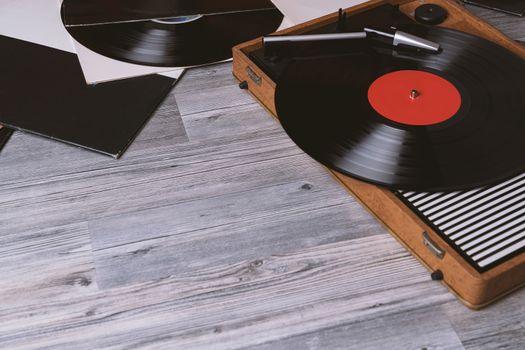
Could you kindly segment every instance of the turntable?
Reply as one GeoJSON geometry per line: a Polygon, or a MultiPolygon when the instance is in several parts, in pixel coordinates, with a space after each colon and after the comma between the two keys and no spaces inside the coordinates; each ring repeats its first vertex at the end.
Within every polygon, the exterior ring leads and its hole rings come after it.
{"type": "Polygon", "coordinates": [[[442,281],[464,304],[475,309],[482,308],[525,284],[525,159],[518,158],[525,142],[525,89],[518,78],[525,74],[525,49],[454,2],[446,0],[421,1],[399,0],[376,0],[276,33],[283,36],[303,38],[312,35],[322,38],[333,33],[357,33],[369,27],[392,31],[393,44],[369,39],[363,34],[363,40],[334,40],[312,44],[307,40],[270,46],[258,38],[234,48],[234,75],[283,125],[284,129],[296,144],[322,164],[366,207],[379,219],[404,246],[430,270],[433,279],[442,281]],[[439,52],[429,52],[396,44],[397,33],[439,44],[439,52]]]}

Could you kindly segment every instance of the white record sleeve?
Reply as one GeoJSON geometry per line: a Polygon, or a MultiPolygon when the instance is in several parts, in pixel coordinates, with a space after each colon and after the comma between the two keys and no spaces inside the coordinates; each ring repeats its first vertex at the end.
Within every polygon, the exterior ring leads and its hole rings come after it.
{"type": "Polygon", "coordinates": [[[73,53],[76,53],[74,45],[72,40],[62,23],[60,15],[60,6],[56,0],[0,0],[0,34],[9,37],[73,53]]]}
{"type": "Polygon", "coordinates": [[[175,69],[167,67],[156,67],[133,64],[112,59],[97,53],[87,48],[72,38],[87,84],[94,84],[146,75],[157,73],[177,79],[184,73],[184,69],[175,69]]]}
{"type": "Polygon", "coordinates": [[[176,79],[183,73],[183,69],[177,69],[141,66],[117,61],[98,54],[77,43],[69,34],[63,25],[60,13],[61,7],[61,0],[0,0],[0,34],[9,37],[77,54],[86,82],[92,84],[123,79],[157,73],[176,79]]]}
{"type": "Polygon", "coordinates": [[[282,22],[280,27],[279,27],[278,31],[286,29],[291,27],[295,25],[295,23],[288,18],[286,17],[284,17],[283,22],[282,22]]]}
{"type": "MultiPolygon", "coordinates": [[[[92,84],[100,83],[117,80],[152,74],[156,73],[177,79],[184,73],[184,68],[176,69],[168,67],[156,67],[133,64],[112,59],[97,53],[82,45],[73,38],[70,39],[72,40],[87,83],[92,84]]],[[[58,4],[59,11],[63,0],[51,0],[58,4]]],[[[59,23],[63,26],[61,18],[59,23]]]]}

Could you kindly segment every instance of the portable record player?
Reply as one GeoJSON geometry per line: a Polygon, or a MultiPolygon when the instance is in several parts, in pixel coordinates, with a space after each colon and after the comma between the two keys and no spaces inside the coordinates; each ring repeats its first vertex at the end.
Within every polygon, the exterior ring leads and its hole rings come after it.
{"type": "MultiPolygon", "coordinates": [[[[329,168],[330,172],[365,206],[377,217],[404,246],[430,270],[433,279],[440,280],[468,307],[476,309],[484,307],[525,284],[525,173],[517,173],[493,184],[447,192],[436,190],[409,191],[369,183],[329,168]]],[[[430,14],[429,18],[424,18],[426,25],[452,29],[488,40],[524,59],[525,49],[485,22],[472,15],[457,3],[446,0],[390,0],[374,0],[367,3],[290,28],[276,34],[287,35],[333,33],[346,26],[353,30],[368,25],[401,25],[415,23],[414,14],[421,5],[433,3],[446,13],[430,14]]],[[[264,52],[262,39],[256,39],[233,48],[234,75],[241,82],[240,86],[249,90],[273,115],[277,117],[276,95],[277,85],[287,60],[276,60],[264,52]]]]}

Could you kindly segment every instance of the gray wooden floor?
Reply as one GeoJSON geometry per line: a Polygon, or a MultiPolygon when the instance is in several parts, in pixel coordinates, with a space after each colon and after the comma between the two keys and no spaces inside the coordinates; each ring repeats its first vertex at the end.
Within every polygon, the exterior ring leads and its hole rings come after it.
{"type": "MultiPolygon", "coordinates": [[[[525,289],[478,313],[464,308],[441,284],[431,281],[426,270],[413,258],[329,175],[290,141],[275,121],[244,91],[239,90],[231,74],[231,63],[189,70],[123,158],[118,161],[28,134],[16,133],[0,155],[0,349],[430,349],[523,349],[525,345],[525,289]]],[[[525,21],[488,13],[491,18],[516,38],[525,37],[525,21]]]]}

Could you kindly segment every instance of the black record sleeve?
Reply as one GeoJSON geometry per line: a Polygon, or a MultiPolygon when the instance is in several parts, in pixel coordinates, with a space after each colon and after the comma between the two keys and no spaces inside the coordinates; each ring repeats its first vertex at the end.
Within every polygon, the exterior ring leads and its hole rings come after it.
{"type": "Polygon", "coordinates": [[[4,127],[0,127],[0,153],[1,151],[9,139],[12,134],[13,131],[10,129],[4,127]]]}
{"type": "Polygon", "coordinates": [[[71,53],[3,36],[0,37],[0,125],[37,134],[106,154],[116,158],[120,157],[148,119],[169,92],[175,83],[174,79],[158,75],[153,75],[90,86],[86,84],[77,56],[71,53]]]}

